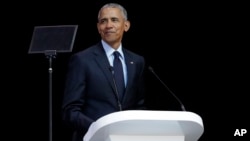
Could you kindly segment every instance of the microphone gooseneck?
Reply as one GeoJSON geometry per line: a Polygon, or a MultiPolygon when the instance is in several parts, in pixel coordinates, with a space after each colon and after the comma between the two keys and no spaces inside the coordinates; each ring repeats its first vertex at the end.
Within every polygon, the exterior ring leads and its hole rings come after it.
{"type": "Polygon", "coordinates": [[[119,95],[116,82],[114,76],[114,69],[111,65],[109,68],[109,70],[112,74],[112,78],[115,89],[115,92],[117,99],[118,106],[120,111],[122,111],[122,107],[119,97],[119,95]]]}
{"type": "Polygon", "coordinates": [[[178,101],[181,106],[181,109],[184,111],[186,111],[185,107],[181,101],[169,88],[159,77],[154,71],[152,67],[150,66],[147,68],[151,71],[149,72],[152,72],[155,77],[162,83],[160,84],[164,84],[163,85],[172,95],[173,96],[174,96],[177,101],[178,101]]]}

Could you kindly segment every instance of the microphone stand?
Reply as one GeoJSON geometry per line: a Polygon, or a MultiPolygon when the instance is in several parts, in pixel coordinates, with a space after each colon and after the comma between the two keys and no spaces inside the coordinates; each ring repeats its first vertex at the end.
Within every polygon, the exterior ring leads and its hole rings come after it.
{"type": "Polygon", "coordinates": [[[181,106],[182,111],[186,111],[186,110],[183,103],[181,101],[177,96],[177,95],[174,94],[170,89],[159,77],[154,71],[152,67],[150,66],[147,68],[151,71],[150,72],[154,73],[153,74],[161,83],[171,94],[179,103],[181,106]]]}
{"type": "Polygon", "coordinates": [[[52,61],[55,57],[56,59],[56,50],[46,50],[45,53],[46,58],[50,59],[49,60],[49,67],[48,71],[49,75],[49,141],[52,141],[52,120],[53,122],[52,117],[52,72],[53,74],[52,61]]]}

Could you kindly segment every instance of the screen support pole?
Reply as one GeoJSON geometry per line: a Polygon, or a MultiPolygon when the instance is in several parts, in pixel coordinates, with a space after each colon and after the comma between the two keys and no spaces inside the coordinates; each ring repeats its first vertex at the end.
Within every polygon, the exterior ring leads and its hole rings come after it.
{"type": "Polygon", "coordinates": [[[52,108],[52,72],[53,74],[52,61],[55,57],[56,59],[56,50],[46,50],[45,53],[46,58],[50,59],[49,60],[49,67],[48,71],[49,75],[49,141],[52,141],[53,137],[52,139],[53,136],[52,135],[53,123],[52,125],[53,121],[52,123],[53,120],[52,111],[53,106],[52,108]]]}

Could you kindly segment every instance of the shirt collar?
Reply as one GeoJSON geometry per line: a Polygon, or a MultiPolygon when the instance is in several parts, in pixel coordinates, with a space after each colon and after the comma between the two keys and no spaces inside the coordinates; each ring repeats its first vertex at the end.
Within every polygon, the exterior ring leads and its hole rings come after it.
{"type": "Polygon", "coordinates": [[[114,51],[118,51],[120,53],[122,60],[124,57],[124,55],[122,51],[122,45],[119,46],[117,50],[114,49],[104,41],[102,39],[101,42],[105,51],[105,52],[108,57],[112,56],[114,51]]]}

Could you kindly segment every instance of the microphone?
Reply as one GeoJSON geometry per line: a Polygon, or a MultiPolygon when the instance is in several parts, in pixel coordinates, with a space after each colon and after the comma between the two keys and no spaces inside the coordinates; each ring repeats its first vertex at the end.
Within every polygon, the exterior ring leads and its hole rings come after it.
{"type": "Polygon", "coordinates": [[[151,71],[150,72],[154,73],[153,74],[164,86],[172,95],[173,96],[174,96],[177,101],[178,101],[181,106],[181,108],[183,111],[187,111],[186,110],[183,104],[179,98],[171,91],[168,87],[158,76],[154,71],[152,67],[150,66],[147,68],[151,71]]]}
{"type": "Polygon", "coordinates": [[[115,89],[115,92],[117,99],[118,106],[120,111],[122,111],[122,107],[119,97],[119,95],[116,82],[114,76],[114,69],[111,65],[109,68],[109,69],[112,74],[112,78],[115,89]]]}

